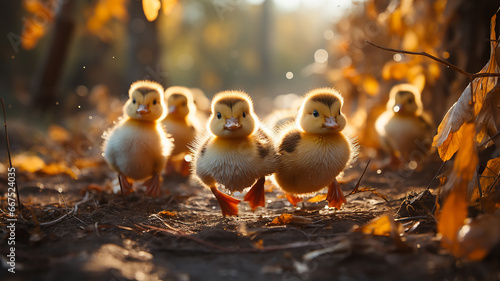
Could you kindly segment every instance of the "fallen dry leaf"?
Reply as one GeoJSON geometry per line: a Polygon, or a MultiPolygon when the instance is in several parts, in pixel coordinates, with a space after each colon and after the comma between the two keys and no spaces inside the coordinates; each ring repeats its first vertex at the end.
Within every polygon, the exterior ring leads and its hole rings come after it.
{"type": "Polygon", "coordinates": [[[391,213],[376,218],[364,225],[355,229],[356,232],[360,232],[365,234],[383,236],[399,236],[404,233],[403,227],[399,222],[395,222],[392,214],[391,213]]]}
{"type": "Polygon", "coordinates": [[[313,203],[320,202],[326,200],[326,194],[319,194],[307,200],[309,202],[313,203]]]}
{"type": "Polygon", "coordinates": [[[273,219],[273,220],[269,225],[277,226],[278,225],[286,225],[290,224],[298,226],[304,226],[309,225],[313,222],[312,221],[311,219],[306,217],[293,215],[291,214],[283,214],[279,216],[273,219]]]}
{"type": "Polygon", "coordinates": [[[27,153],[21,153],[23,154],[15,155],[12,159],[12,165],[22,171],[26,171],[27,172],[32,173],[36,172],[41,169],[45,166],[45,164],[44,160],[39,157],[35,155],[31,155],[27,153]]]}
{"type": "MultiPolygon", "coordinates": [[[[448,111],[439,126],[437,134],[434,138],[433,145],[438,147],[438,151],[440,156],[443,161],[447,161],[454,155],[461,145],[462,135],[461,131],[465,122],[473,121],[481,111],[484,103],[488,95],[497,83],[499,77],[481,77],[473,80],[466,88],[461,95],[458,100],[448,111]]],[[[490,58],[487,64],[478,73],[499,73],[499,68],[495,56],[497,47],[495,30],[496,22],[496,14],[491,19],[491,34],[490,32],[491,47],[490,58]]],[[[483,116],[477,119],[483,120],[487,117],[483,116]]]]}

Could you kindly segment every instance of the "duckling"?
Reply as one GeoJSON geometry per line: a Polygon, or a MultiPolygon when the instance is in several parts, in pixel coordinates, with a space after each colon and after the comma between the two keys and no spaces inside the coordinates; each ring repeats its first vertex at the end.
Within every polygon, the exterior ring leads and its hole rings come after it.
{"type": "Polygon", "coordinates": [[[410,163],[411,161],[420,162],[430,151],[433,133],[433,126],[429,116],[424,113],[419,90],[414,86],[410,84],[400,84],[395,86],[391,89],[386,111],[381,114],[377,119],[375,125],[376,131],[379,137],[382,149],[391,155],[388,166],[398,165],[404,163],[410,163]]]}
{"type": "Polygon", "coordinates": [[[285,191],[290,202],[294,205],[304,196],[318,191],[328,186],[327,200],[329,206],[339,209],[346,200],[336,178],[355,158],[356,148],[352,139],[341,132],[346,125],[346,119],[342,112],[343,99],[339,92],[331,88],[320,88],[307,93],[297,115],[296,121],[283,130],[282,136],[278,142],[278,164],[275,179],[278,185],[285,191]]]}
{"type": "Polygon", "coordinates": [[[168,137],[160,122],[166,115],[165,105],[163,95],[163,88],[159,83],[148,81],[137,81],[130,86],[129,97],[123,108],[124,116],[112,129],[105,133],[104,157],[111,168],[117,172],[122,193],[130,192],[133,188],[129,179],[140,180],[152,177],[143,183],[146,188],[146,194],[150,196],[157,196],[161,193],[160,189],[159,174],[165,167],[167,159],[171,152],[173,147],[172,141],[168,137]]]}
{"type": "Polygon", "coordinates": [[[174,170],[177,163],[181,163],[180,174],[184,176],[189,175],[189,162],[185,162],[185,157],[189,152],[188,144],[193,141],[199,128],[199,123],[196,117],[196,109],[191,92],[188,88],[178,86],[174,86],[168,88],[165,92],[165,98],[168,109],[168,114],[162,122],[169,133],[172,137],[174,146],[173,150],[167,164],[167,173],[171,173],[174,170]]]}
{"type": "Polygon", "coordinates": [[[239,215],[237,206],[240,201],[218,190],[216,184],[222,184],[229,192],[242,191],[248,187],[252,187],[245,196],[243,200],[248,201],[253,210],[260,206],[265,207],[264,187],[265,176],[273,173],[276,166],[276,155],[273,143],[266,131],[259,121],[254,111],[252,100],[246,93],[239,91],[225,91],[218,94],[214,97],[211,106],[212,113],[209,119],[206,135],[197,139],[194,151],[194,172],[198,180],[206,187],[210,189],[218,201],[222,211],[223,216],[239,215]]]}

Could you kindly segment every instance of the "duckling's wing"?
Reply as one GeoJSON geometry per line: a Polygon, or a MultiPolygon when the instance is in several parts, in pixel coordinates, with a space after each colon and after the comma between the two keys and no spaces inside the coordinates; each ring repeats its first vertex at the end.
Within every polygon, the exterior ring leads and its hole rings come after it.
{"type": "Polygon", "coordinates": [[[256,145],[258,150],[259,156],[263,158],[268,156],[270,153],[274,154],[274,145],[272,141],[267,132],[263,128],[259,128],[254,135],[254,141],[256,145]]]}
{"type": "Polygon", "coordinates": [[[290,153],[294,152],[298,145],[301,139],[301,133],[299,130],[295,129],[296,130],[291,130],[284,134],[284,135],[280,144],[279,145],[278,152],[281,156],[284,152],[290,153]]]}

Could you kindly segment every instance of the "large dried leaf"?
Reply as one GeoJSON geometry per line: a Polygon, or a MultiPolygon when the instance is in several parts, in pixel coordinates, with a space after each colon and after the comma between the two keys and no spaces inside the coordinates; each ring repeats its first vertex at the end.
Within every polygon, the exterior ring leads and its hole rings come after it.
{"type": "Polygon", "coordinates": [[[474,123],[470,122],[463,125],[461,130],[463,135],[460,148],[455,159],[452,173],[449,179],[443,188],[450,191],[446,199],[439,215],[439,221],[437,227],[442,239],[442,245],[446,248],[455,253],[459,247],[457,240],[459,231],[463,226],[468,213],[467,209],[469,200],[467,198],[467,190],[468,184],[474,176],[478,160],[476,145],[474,138],[475,127],[474,123]]]}
{"type": "MultiPolygon", "coordinates": [[[[440,156],[443,161],[447,161],[453,156],[460,146],[460,140],[459,131],[463,124],[468,121],[472,121],[480,112],[488,93],[494,88],[497,83],[498,77],[484,77],[475,79],[465,89],[458,100],[448,111],[438,128],[438,133],[434,138],[433,145],[438,147],[438,151],[440,156]]],[[[491,47],[490,58],[488,62],[479,73],[493,73],[498,72],[498,65],[495,57],[497,44],[495,40],[496,38],[495,28],[496,22],[496,14],[491,18],[491,31],[490,35],[491,43],[491,47]]]]}
{"type": "MultiPolygon", "coordinates": [[[[449,195],[448,195],[439,215],[439,221],[437,226],[438,232],[441,236],[441,242],[443,246],[453,252],[458,247],[457,240],[459,230],[462,228],[467,217],[467,209],[468,203],[466,199],[466,193],[467,183],[463,181],[459,180],[454,187],[449,195]]],[[[450,180],[449,183],[455,183],[455,181],[450,180]]]]}

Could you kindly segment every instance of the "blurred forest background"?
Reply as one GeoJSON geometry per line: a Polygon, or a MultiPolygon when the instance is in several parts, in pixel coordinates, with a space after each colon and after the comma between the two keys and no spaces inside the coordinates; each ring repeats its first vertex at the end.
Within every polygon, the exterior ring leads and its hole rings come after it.
{"type": "Polygon", "coordinates": [[[367,45],[366,40],[386,47],[425,52],[447,60],[472,73],[479,71],[489,58],[489,38],[490,19],[498,7],[497,1],[465,1],[429,0],[425,1],[351,0],[219,0],[209,1],[179,0],[146,1],[162,5],[157,17],[147,20],[141,0],[24,0],[5,2],[7,12],[0,28],[5,37],[2,45],[0,94],[7,101],[9,117],[23,117],[44,127],[54,123],[74,127],[66,118],[97,109],[102,114],[120,110],[131,82],[142,79],[156,80],[165,86],[180,85],[199,88],[210,98],[216,92],[227,89],[241,89],[251,94],[256,102],[256,109],[261,117],[275,109],[291,106],[294,97],[286,94],[300,95],[315,87],[332,86],[340,90],[346,98],[346,111],[361,143],[368,147],[378,147],[373,131],[373,121],[384,110],[390,88],[396,83],[409,82],[422,89],[424,106],[432,115],[436,125],[468,83],[466,78],[427,58],[390,53],[367,45]]]}

